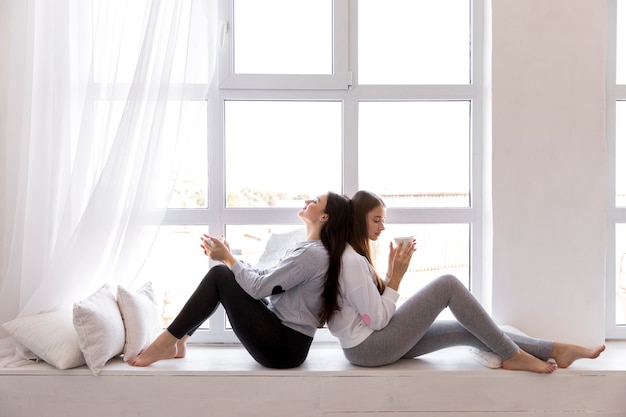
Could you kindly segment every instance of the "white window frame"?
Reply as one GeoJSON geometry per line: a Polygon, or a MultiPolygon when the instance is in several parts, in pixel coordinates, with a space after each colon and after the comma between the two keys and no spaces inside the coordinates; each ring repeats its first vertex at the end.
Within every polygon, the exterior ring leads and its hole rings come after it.
{"type": "MultiPolygon", "coordinates": [[[[344,111],[343,140],[343,194],[352,195],[359,189],[358,168],[358,101],[376,101],[459,100],[470,101],[472,114],[471,131],[470,206],[466,208],[388,208],[387,223],[464,223],[470,225],[470,267],[471,289],[480,301],[489,304],[484,298],[487,286],[483,280],[483,120],[483,0],[472,0],[472,20],[471,83],[467,85],[358,85],[357,50],[357,30],[356,23],[358,0],[334,0],[334,74],[325,76],[303,75],[242,75],[233,73],[231,42],[232,0],[219,0],[221,33],[219,37],[218,87],[208,97],[208,142],[209,174],[208,209],[168,209],[164,225],[207,225],[212,234],[223,233],[226,225],[259,224],[298,224],[297,209],[287,208],[226,208],[224,140],[224,102],[230,100],[336,100],[342,102],[344,111]]],[[[210,330],[199,329],[190,341],[205,343],[238,343],[232,331],[223,329],[226,316],[221,306],[208,321],[210,330]]],[[[314,341],[335,341],[326,329],[319,329],[314,341]]]]}
{"type": "Polygon", "coordinates": [[[285,89],[338,89],[345,90],[352,82],[350,73],[348,69],[348,33],[346,29],[348,20],[348,0],[333,0],[333,70],[331,75],[304,75],[238,74],[234,73],[233,35],[233,6],[233,2],[228,0],[219,0],[219,11],[220,27],[219,42],[221,46],[219,50],[219,77],[221,89],[266,89],[270,90],[285,89]]]}
{"type": "Polygon", "coordinates": [[[616,237],[615,230],[617,224],[626,223],[626,207],[616,207],[616,101],[626,101],[626,85],[617,85],[616,76],[617,30],[617,0],[608,0],[608,37],[607,60],[607,154],[608,177],[607,198],[607,237],[606,272],[606,339],[626,339],[626,326],[616,325],[616,280],[617,276],[616,263],[616,237]]]}

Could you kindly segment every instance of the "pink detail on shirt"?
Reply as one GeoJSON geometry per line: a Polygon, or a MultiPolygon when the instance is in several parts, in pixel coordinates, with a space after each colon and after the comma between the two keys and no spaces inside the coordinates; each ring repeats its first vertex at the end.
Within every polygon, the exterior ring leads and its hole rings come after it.
{"type": "Polygon", "coordinates": [[[369,315],[365,314],[366,315],[362,315],[362,320],[365,324],[369,326],[371,322],[371,319],[369,315]]]}

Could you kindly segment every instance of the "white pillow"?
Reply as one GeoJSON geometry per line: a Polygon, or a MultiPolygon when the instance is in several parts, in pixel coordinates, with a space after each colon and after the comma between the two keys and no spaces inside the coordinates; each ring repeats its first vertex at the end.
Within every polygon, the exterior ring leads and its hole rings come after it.
{"type": "Polygon", "coordinates": [[[489,368],[496,369],[502,367],[502,362],[499,356],[492,352],[486,351],[482,351],[478,349],[474,348],[470,348],[473,358],[479,363],[489,368]]]}
{"type": "Polygon", "coordinates": [[[67,369],[84,365],[85,361],[79,346],[79,342],[72,321],[72,313],[68,311],[62,312],[58,311],[19,317],[3,324],[3,328],[11,335],[20,346],[17,346],[17,351],[22,356],[28,359],[32,359],[23,348],[27,349],[42,360],[59,369],[67,369]]]}
{"type": "Polygon", "coordinates": [[[124,326],[114,293],[108,284],[104,284],[100,289],[85,299],[75,303],[73,309],[73,322],[78,338],[80,348],[85,358],[85,362],[94,375],[98,375],[108,360],[122,353],[124,346],[124,326]]]}
{"type": "Polygon", "coordinates": [[[120,285],[117,290],[117,301],[124,324],[125,329],[124,362],[135,357],[144,349],[158,336],[162,328],[161,320],[155,294],[152,287],[152,283],[148,281],[142,287],[135,291],[131,291],[120,285]]]}

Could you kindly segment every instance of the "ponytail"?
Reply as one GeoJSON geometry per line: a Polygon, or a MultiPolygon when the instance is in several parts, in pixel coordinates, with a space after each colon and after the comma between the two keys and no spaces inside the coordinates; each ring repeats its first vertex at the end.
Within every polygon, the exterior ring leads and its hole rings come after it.
{"type": "Polygon", "coordinates": [[[335,312],[340,310],[339,294],[340,296],[339,278],[341,270],[341,257],[350,238],[352,226],[352,210],[350,200],[345,196],[330,192],[329,191],[325,211],[328,216],[328,220],[323,226],[320,233],[322,242],[328,252],[329,258],[329,263],[323,293],[323,306],[320,315],[320,319],[321,323],[326,323],[332,316],[335,312]]]}

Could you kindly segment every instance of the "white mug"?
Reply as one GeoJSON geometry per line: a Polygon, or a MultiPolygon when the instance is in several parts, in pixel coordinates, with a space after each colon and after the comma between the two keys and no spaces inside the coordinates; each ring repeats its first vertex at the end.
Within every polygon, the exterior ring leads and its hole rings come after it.
{"type": "Polygon", "coordinates": [[[414,237],[412,236],[406,236],[404,237],[398,237],[394,238],[396,245],[400,245],[398,244],[403,243],[404,248],[414,240],[414,237]]]}

